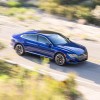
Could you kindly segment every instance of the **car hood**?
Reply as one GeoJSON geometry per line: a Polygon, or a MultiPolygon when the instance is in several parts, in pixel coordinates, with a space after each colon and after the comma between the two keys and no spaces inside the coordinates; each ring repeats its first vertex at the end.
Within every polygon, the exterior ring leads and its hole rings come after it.
{"type": "Polygon", "coordinates": [[[85,51],[80,45],[76,44],[72,45],[71,44],[67,44],[65,45],[60,45],[56,46],[64,50],[65,51],[79,55],[83,54],[85,51]]]}

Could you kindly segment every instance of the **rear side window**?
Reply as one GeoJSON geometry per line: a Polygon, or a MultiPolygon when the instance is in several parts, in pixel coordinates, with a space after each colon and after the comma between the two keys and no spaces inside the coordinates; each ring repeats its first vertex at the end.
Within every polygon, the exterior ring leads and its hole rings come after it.
{"type": "Polygon", "coordinates": [[[26,35],[22,35],[22,38],[33,41],[37,41],[37,35],[31,34],[24,34],[26,35]]]}
{"type": "Polygon", "coordinates": [[[50,43],[45,37],[41,36],[38,37],[38,42],[41,43],[45,44],[50,43]]]}

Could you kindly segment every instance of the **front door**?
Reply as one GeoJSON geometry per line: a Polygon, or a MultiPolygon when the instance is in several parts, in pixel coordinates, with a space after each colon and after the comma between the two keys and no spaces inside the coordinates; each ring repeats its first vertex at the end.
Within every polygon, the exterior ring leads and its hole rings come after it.
{"type": "Polygon", "coordinates": [[[38,48],[40,53],[45,56],[52,58],[54,54],[55,51],[51,45],[51,47],[47,44],[52,44],[50,42],[46,37],[39,35],[38,38],[38,48]]]}

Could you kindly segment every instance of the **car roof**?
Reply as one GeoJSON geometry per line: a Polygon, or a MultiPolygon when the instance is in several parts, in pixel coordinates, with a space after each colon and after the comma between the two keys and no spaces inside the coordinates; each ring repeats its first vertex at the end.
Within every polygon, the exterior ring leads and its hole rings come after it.
{"type": "Polygon", "coordinates": [[[53,31],[43,30],[32,30],[24,33],[27,34],[38,34],[44,36],[50,36],[55,34],[58,35],[56,34],[61,35],[58,33],[53,31]]]}

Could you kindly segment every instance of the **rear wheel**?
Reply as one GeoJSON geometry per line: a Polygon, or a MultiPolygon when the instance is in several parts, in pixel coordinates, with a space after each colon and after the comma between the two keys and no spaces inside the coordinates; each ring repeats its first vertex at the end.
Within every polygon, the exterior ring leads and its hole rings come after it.
{"type": "Polygon", "coordinates": [[[15,47],[16,53],[21,56],[22,55],[24,55],[25,51],[24,53],[24,48],[21,44],[17,44],[15,47]]]}
{"type": "Polygon", "coordinates": [[[64,65],[66,61],[64,55],[60,53],[58,53],[57,55],[56,53],[55,60],[56,64],[61,66],[64,65]]]}

